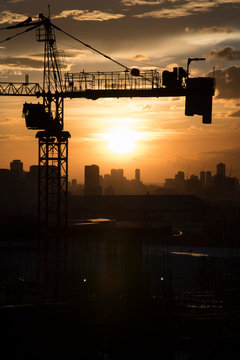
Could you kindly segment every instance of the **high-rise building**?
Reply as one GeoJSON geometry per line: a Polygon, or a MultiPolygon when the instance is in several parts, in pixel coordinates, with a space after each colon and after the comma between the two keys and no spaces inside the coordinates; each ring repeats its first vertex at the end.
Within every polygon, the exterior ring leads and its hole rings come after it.
{"type": "Polygon", "coordinates": [[[85,167],[85,179],[84,194],[87,195],[100,195],[101,193],[101,188],[99,182],[99,167],[96,165],[88,165],[86,166],[85,167]]]}
{"type": "Polygon", "coordinates": [[[135,169],[135,178],[136,182],[138,182],[139,184],[140,180],[140,169],[135,169]]]}
{"type": "Polygon", "coordinates": [[[124,170],[122,169],[111,169],[111,174],[112,180],[114,180],[121,181],[124,177],[124,170]]]}
{"type": "Polygon", "coordinates": [[[175,185],[177,190],[181,190],[181,192],[184,188],[184,182],[185,176],[184,172],[180,171],[178,171],[178,172],[175,176],[175,185]]]}
{"type": "Polygon", "coordinates": [[[37,177],[39,169],[38,165],[31,165],[29,169],[29,174],[32,175],[36,175],[37,177]]]}
{"type": "Polygon", "coordinates": [[[206,175],[205,171],[201,171],[200,174],[200,179],[201,187],[204,188],[206,184],[206,175]]]}
{"type": "Polygon", "coordinates": [[[77,179],[72,179],[71,184],[74,188],[75,187],[77,186],[77,179]]]}
{"type": "Polygon", "coordinates": [[[212,186],[213,180],[212,176],[211,171],[206,171],[206,187],[212,186]]]}
{"type": "Polygon", "coordinates": [[[226,165],[220,162],[220,163],[217,164],[217,176],[222,177],[220,178],[225,178],[226,176],[226,165]]]}
{"type": "Polygon", "coordinates": [[[10,170],[15,172],[19,174],[19,175],[23,174],[23,162],[20,161],[22,160],[12,160],[14,161],[10,162],[10,170]]]}

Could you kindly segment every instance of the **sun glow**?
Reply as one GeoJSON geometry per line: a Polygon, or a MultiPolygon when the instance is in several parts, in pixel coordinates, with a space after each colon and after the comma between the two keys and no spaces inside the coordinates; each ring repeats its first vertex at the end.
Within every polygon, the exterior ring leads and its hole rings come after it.
{"type": "Polygon", "coordinates": [[[115,128],[103,135],[104,140],[107,142],[107,148],[113,153],[121,155],[126,155],[132,153],[136,150],[138,144],[137,143],[140,138],[142,138],[141,134],[137,132],[124,127],[120,127],[122,128],[115,128]]]}
{"type": "Polygon", "coordinates": [[[108,135],[108,149],[117,154],[122,154],[122,155],[131,153],[136,149],[137,143],[137,134],[133,131],[126,129],[113,129],[108,135]]]}

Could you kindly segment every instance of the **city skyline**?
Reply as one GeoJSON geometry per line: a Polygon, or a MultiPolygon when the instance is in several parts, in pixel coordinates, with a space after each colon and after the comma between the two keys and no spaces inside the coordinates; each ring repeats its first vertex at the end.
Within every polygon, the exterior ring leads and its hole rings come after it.
{"type": "MultiPolygon", "coordinates": [[[[173,175],[179,167],[186,172],[200,172],[203,166],[211,170],[220,159],[231,167],[234,175],[240,178],[239,151],[240,122],[238,81],[240,76],[239,51],[238,39],[240,31],[238,17],[240,6],[240,1],[203,1],[199,7],[196,2],[182,1],[127,1],[121,0],[97,2],[93,1],[80,8],[78,1],[70,0],[67,6],[62,0],[50,8],[53,22],[75,36],[81,35],[81,39],[129,67],[136,67],[141,70],[153,68],[171,70],[175,66],[182,66],[186,69],[188,57],[205,57],[206,61],[191,64],[191,76],[211,75],[215,66],[216,92],[213,101],[213,125],[202,124],[200,116],[184,117],[184,98],[117,99],[87,100],[65,100],[65,127],[72,135],[69,146],[69,173],[71,178],[76,178],[84,164],[97,162],[104,173],[113,168],[125,168],[128,178],[133,168],[141,168],[146,182],[164,181],[166,177],[173,175]]],[[[34,132],[27,130],[21,116],[23,99],[1,97],[0,144],[1,157],[0,167],[5,168],[12,158],[22,158],[27,165],[37,162],[37,146],[34,132]]],[[[2,44],[0,48],[0,81],[24,81],[25,75],[29,74],[29,81],[42,82],[42,48],[36,43],[34,33],[29,33],[21,37],[2,44]]],[[[59,49],[64,49],[66,54],[67,71],[115,71],[122,70],[117,65],[109,62],[84,47],[69,41],[57,32],[57,44],[59,49]]],[[[29,16],[36,18],[40,12],[48,13],[48,2],[44,0],[38,5],[29,0],[15,1],[3,0],[0,7],[0,27],[13,25],[29,16]]],[[[1,30],[1,40],[13,34],[14,30],[1,30]]]]}
{"type": "MultiPolygon", "coordinates": [[[[234,173],[233,169],[226,164],[221,161],[217,162],[214,167],[210,169],[203,167],[199,172],[189,171],[188,167],[187,172],[182,169],[176,169],[173,173],[166,177],[165,177],[163,181],[154,181],[149,184],[163,184],[167,178],[170,178],[180,172],[184,173],[184,176],[188,179],[193,175],[199,176],[199,180],[202,172],[209,172],[216,175],[218,172],[218,165],[224,165],[225,169],[224,171],[226,177],[234,178],[238,178],[234,173]]],[[[105,173],[101,169],[101,167],[97,164],[85,164],[82,169],[82,173],[83,173],[82,177],[73,177],[69,176],[69,181],[76,180],[77,183],[84,184],[85,180],[85,167],[93,167],[97,166],[99,169],[99,176],[103,178],[106,175],[111,174],[112,170],[122,171],[125,178],[130,180],[132,179],[136,179],[136,170],[138,170],[141,182],[148,183],[144,179],[143,170],[137,168],[131,169],[130,176],[128,174],[129,172],[124,168],[114,168],[110,169],[105,173]]],[[[30,165],[28,170],[26,170],[26,166],[21,159],[14,159],[10,161],[10,162],[7,168],[0,168],[0,170],[12,170],[21,169],[21,173],[36,172],[38,165],[34,164],[30,165]]]]}

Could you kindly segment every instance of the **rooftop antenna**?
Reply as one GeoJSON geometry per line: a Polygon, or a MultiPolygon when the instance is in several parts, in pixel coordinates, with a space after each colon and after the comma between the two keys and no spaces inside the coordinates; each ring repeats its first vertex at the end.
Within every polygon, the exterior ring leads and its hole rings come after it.
{"type": "Polygon", "coordinates": [[[50,4],[48,4],[48,17],[50,20],[50,4]]]}

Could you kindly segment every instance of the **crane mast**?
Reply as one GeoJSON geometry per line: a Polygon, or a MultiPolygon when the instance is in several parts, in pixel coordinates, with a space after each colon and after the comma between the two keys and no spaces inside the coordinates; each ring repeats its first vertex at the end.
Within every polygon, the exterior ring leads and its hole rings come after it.
{"type": "Polygon", "coordinates": [[[56,123],[56,127],[59,127],[60,130],[63,130],[63,98],[61,94],[63,93],[62,83],[61,64],[59,60],[59,54],[57,50],[55,33],[54,29],[51,25],[50,19],[45,17],[41,13],[39,16],[42,21],[42,25],[36,28],[36,40],[39,42],[44,42],[44,60],[43,83],[43,103],[46,111],[50,114],[52,113],[52,104],[56,105],[55,106],[55,113],[53,116],[56,123]]]}
{"type": "Polygon", "coordinates": [[[40,14],[39,19],[40,24],[36,29],[36,40],[39,42],[44,42],[44,59],[43,86],[41,94],[43,100],[43,104],[33,104],[25,103],[23,109],[25,115],[27,127],[31,129],[43,129],[42,131],[38,131],[36,135],[38,139],[38,162],[39,170],[38,193],[38,214],[39,222],[47,227],[53,226],[59,229],[67,225],[68,174],[68,140],[70,136],[69,132],[63,130],[63,99],[62,78],[56,43],[55,33],[49,18],[47,18],[40,14]]]}

